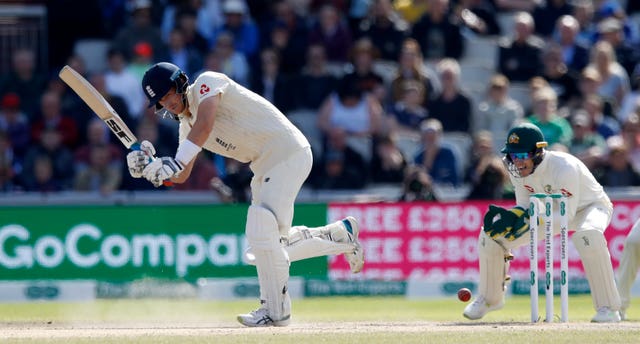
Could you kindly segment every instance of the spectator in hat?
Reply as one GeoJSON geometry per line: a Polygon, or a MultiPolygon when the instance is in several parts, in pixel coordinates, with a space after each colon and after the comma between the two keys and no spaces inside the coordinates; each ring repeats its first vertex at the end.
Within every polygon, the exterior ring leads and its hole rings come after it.
{"type": "Polygon", "coordinates": [[[424,171],[428,173],[434,183],[443,185],[458,186],[460,181],[460,174],[458,168],[459,162],[453,149],[447,146],[442,144],[443,127],[439,120],[431,118],[423,122],[420,127],[421,131],[422,146],[420,150],[413,159],[414,164],[421,167],[424,171]]]}
{"type": "Polygon", "coordinates": [[[259,49],[259,34],[257,26],[251,17],[246,4],[243,0],[225,0],[222,6],[223,16],[223,20],[222,24],[216,27],[211,37],[211,42],[210,46],[215,49],[218,43],[218,36],[225,32],[230,33],[233,37],[233,42],[234,50],[244,55],[249,61],[256,57],[259,49]]]}

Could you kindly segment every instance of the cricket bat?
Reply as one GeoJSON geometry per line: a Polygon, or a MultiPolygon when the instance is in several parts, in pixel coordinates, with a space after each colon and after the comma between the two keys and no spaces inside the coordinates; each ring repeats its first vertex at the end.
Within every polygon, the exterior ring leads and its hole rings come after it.
{"type": "MultiPolygon", "coordinates": [[[[71,67],[66,64],[59,73],[59,76],[91,109],[96,115],[102,119],[126,148],[134,150],[140,150],[140,145],[136,137],[108,102],[104,98],[87,80],[71,67]]],[[[173,184],[169,181],[165,181],[164,185],[169,187],[173,184]]],[[[154,157],[149,158],[154,159],[154,157]]]]}

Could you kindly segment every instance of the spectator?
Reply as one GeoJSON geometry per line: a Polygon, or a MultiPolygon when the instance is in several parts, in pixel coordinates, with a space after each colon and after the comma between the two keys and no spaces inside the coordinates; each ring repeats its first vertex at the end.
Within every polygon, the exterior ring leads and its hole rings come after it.
{"type": "Polygon", "coordinates": [[[251,90],[259,94],[276,106],[277,108],[286,113],[292,108],[294,99],[289,95],[293,88],[289,79],[280,72],[280,56],[277,50],[271,48],[267,48],[261,51],[260,56],[261,63],[259,71],[252,73],[252,78],[250,86],[251,90]]]}
{"type": "Polygon", "coordinates": [[[547,1],[538,3],[535,8],[532,14],[534,21],[536,34],[544,38],[550,38],[553,32],[554,26],[559,18],[564,15],[570,15],[573,11],[573,7],[571,3],[566,0],[549,0],[547,1]]]}
{"type": "Polygon", "coordinates": [[[526,82],[535,76],[541,75],[543,70],[542,61],[542,51],[545,43],[538,37],[534,35],[534,21],[530,14],[524,12],[520,12],[515,15],[515,31],[513,37],[502,37],[499,43],[497,71],[506,76],[512,82],[526,82]]]}
{"type": "Polygon", "coordinates": [[[142,115],[146,102],[146,100],[137,77],[128,68],[128,63],[123,53],[116,49],[110,49],[107,54],[107,59],[108,65],[107,70],[104,75],[105,79],[106,89],[110,94],[119,96],[126,102],[129,115],[136,120],[142,115]]]}
{"type": "Polygon", "coordinates": [[[226,74],[244,86],[249,86],[249,76],[250,68],[245,54],[236,50],[235,46],[236,46],[234,35],[229,32],[222,32],[217,34],[217,38],[214,50],[220,60],[221,68],[222,68],[221,72],[226,74]]]}
{"type": "Polygon", "coordinates": [[[131,20],[129,24],[119,30],[112,42],[112,46],[124,54],[125,59],[130,60],[135,56],[135,48],[138,43],[145,42],[151,45],[151,48],[154,53],[154,57],[159,61],[164,61],[166,57],[166,46],[161,34],[159,27],[153,22],[152,13],[152,5],[150,0],[134,0],[131,15],[131,20]]]}
{"type": "Polygon", "coordinates": [[[618,121],[612,117],[604,115],[604,105],[601,97],[595,94],[586,96],[583,100],[581,108],[588,117],[593,129],[605,139],[607,139],[612,136],[619,134],[621,129],[618,121]]]}
{"type": "Polygon", "coordinates": [[[295,95],[294,100],[296,109],[303,109],[318,110],[322,104],[336,87],[338,80],[327,70],[327,60],[325,48],[319,44],[313,44],[308,47],[306,58],[306,62],[301,74],[297,77],[293,91],[295,95]]]}
{"type": "Polygon", "coordinates": [[[15,179],[17,174],[21,171],[21,165],[15,161],[15,154],[8,134],[0,130],[0,192],[7,193],[19,189],[15,179]]]}
{"type": "Polygon", "coordinates": [[[453,132],[458,132],[470,134],[472,117],[472,103],[470,98],[464,93],[460,87],[460,67],[457,61],[453,59],[444,59],[438,63],[437,68],[442,87],[442,91],[428,106],[430,118],[438,119],[446,133],[453,132]]]}
{"type": "MultiPolygon", "coordinates": [[[[98,72],[90,75],[87,79],[100,94],[111,106],[114,110],[129,127],[135,127],[139,119],[140,118],[133,118],[130,114],[125,100],[121,96],[108,92],[105,73],[98,72]]],[[[91,110],[91,114],[86,116],[82,121],[78,121],[77,116],[74,117],[78,123],[85,123],[78,126],[81,128],[87,128],[88,124],[95,116],[91,110]]],[[[85,144],[88,138],[86,136],[79,139],[85,144]]],[[[115,143],[116,138],[111,136],[115,143]]],[[[85,134],[89,131],[85,130],[85,134]]]]}
{"type": "Polygon", "coordinates": [[[617,109],[622,102],[622,100],[630,90],[630,84],[629,77],[624,68],[617,62],[614,50],[610,43],[606,41],[598,41],[593,47],[591,52],[589,65],[597,69],[602,78],[602,82],[599,87],[598,92],[601,96],[610,99],[614,102],[614,108],[617,109]]]}
{"type": "Polygon", "coordinates": [[[474,126],[474,133],[483,130],[490,132],[493,139],[492,145],[496,151],[502,148],[503,142],[509,130],[524,118],[524,114],[522,106],[516,101],[509,96],[509,90],[510,84],[508,79],[503,74],[496,74],[490,80],[485,98],[478,104],[476,115],[473,122],[474,126]]]}
{"type": "Polygon", "coordinates": [[[89,191],[98,192],[102,195],[108,195],[118,189],[122,180],[122,167],[118,164],[114,164],[111,157],[111,151],[109,145],[99,144],[89,146],[89,164],[86,166],[77,166],[74,182],[74,190],[79,191],[89,191]]]}
{"type": "Polygon", "coordinates": [[[378,51],[369,38],[365,37],[357,40],[351,50],[351,61],[353,69],[343,76],[343,82],[353,83],[363,92],[375,96],[381,103],[385,101],[386,97],[386,87],[383,77],[373,69],[373,63],[378,57],[378,51]]]}
{"type": "Polygon", "coordinates": [[[398,130],[400,135],[407,134],[419,134],[420,125],[428,116],[428,111],[424,106],[425,90],[423,84],[415,80],[408,79],[403,81],[403,95],[388,111],[389,115],[394,127],[398,130]]]}
{"type": "Polygon", "coordinates": [[[324,46],[327,53],[327,58],[330,63],[344,63],[348,61],[348,55],[352,42],[352,34],[349,28],[343,20],[342,15],[337,8],[330,4],[325,4],[320,9],[317,16],[317,20],[313,25],[309,33],[309,44],[320,44],[324,46]]]}
{"type": "Polygon", "coordinates": [[[182,1],[171,1],[164,9],[160,26],[162,37],[165,41],[168,41],[170,33],[173,29],[178,28],[187,33],[187,41],[193,43],[201,53],[205,53],[208,49],[208,45],[207,40],[211,38],[214,28],[222,23],[222,18],[221,1],[195,0],[186,0],[182,1]]]}
{"type": "Polygon", "coordinates": [[[368,168],[362,155],[356,151],[347,144],[347,138],[349,134],[343,129],[339,128],[333,128],[327,135],[327,144],[318,163],[315,167],[315,173],[313,172],[312,184],[315,189],[362,189],[366,184],[369,178],[368,168]]]}
{"type": "Polygon", "coordinates": [[[184,32],[180,29],[176,28],[169,33],[168,48],[168,53],[169,59],[168,61],[180,67],[190,77],[194,77],[194,74],[202,68],[202,53],[194,48],[187,45],[184,32]]]}
{"type": "Polygon", "coordinates": [[[573,99],[570,103],[572,109],[581,108],[583,103],[583,100],[591,96],[597,96],[601,101],[603,114],[608,117],[614,117],[615,109],[614,100],[604,97],[598,92],[602,83],[602,77],[599,71],[593,66],[587,66],[581,73],[579,78],[578,87],[580,92],[580,96],[573,99]]]}
{"type": "Polygon", "coordinates": [[[425,91],[424,106],[440,92],[439,83],[435,75],[431,75],[430,70],[426,68],[419,43],[414,38],[406,38],[403,42],[398,62],[398,67],[396,73],[391,82],[390,87],[390,102],[393,103],[399,101],[403,94],[404,80],[415,80],[423,84],[425,91]]]}
{"type": "Polygon", "coordinates": [[[534,94],[533,103],[533,114],[526,119],[537,126],[542,132],[546,141],[548,142],[549,146],[556,144],[560,144],[568,147],[573,136],[571,125],[565,118],[558,115],[557,98],[556,92],[548,86],[539,90],[534,94]]]}
{"type": "Polygon", "coordinates": [[[636,74],[633,78],[631,91],[623,99],[620,109],[616,114],[616,117],[619,122],[624,122],[628,118],[630,114],[640,112],[640,73],[636,74]]]}
{"type": "Polygon", "coordinates": [[[244,0],[225,0],[222,8],[224,16],[222,25],[216,28],[211,38],[211,42],[210,46],[216,49],[219,40],[218,36],[224,33],[232,35],[233,50],[243,55],[248,60],[252,60],[258,52],[259,48],[259,34],[257,26],[251,17],[244,0]]]}
{"type": "Polygon", "coordinates": [[[628,147],[617,136],[607,140],[608,146],[608,153],[603,164],[595,169],[594,174],[599,183],[606,187],[619,187],[640,186],[640,173],[634,169],[630,161],[628,147]]]}
{"type": "Polygon", "coordinates": [[[450,8],[449,0],[428,0],[428,6],[429,10],[412,26],[411,37],[418,41],[422,49],[423,56],[428,60],[438,60],[447,57],[455,59],[460,59],[464,53],[464,41],[461,32],[460,24],[454,20],[450,8]]]}
{"type": "Polygon", "coordinates": [[[372,157],[370,162],[371,180],[372,183],[402,183],[404,176],[404,172],[407,166],[407,162],[402,152],[397,144],[394,134],[389,134],[380,137],[374,140],[372,157]]]}
{"type": "MultiPolygon", "coordinates": [[[[640,114],[632,113],[622,124],[622,130],[620,135],[622,139],[629,152],[630,160],[634,169],[635,170],[640,172],[640,114]]],[[[615,136],[608,139],[608,140],[612,140],[615,136]]]]}
{"type": "Polygon", "coordinates": [[[70,116],[62,113],[59,94],[51,91],[46,91],[41,98],[41,107],[40,116],[32,123],[31,130],[31,134],[32,140],[36,142],[41,140],[42,133],[48,128],[54,128],[60,133],[63,145],[70,149],[75,149],[78,143],[79,133],[79,129],[76,122],[70,116]]]}
{"type": "Polygon", "coordinates": [[[588,63],[589,59],[589,51],[590,45],[580,41],[578,38],[580,31],[580,24],[576,18],[570,15],[563,15],[556,21],[555,26],[556,33],[555,40],[560,46],[562,52],[561,56],[564,63],[569,69],[575,73],[580,73],[588,63]]]}
{"type": "Polygon", "coordinates": [[[133,52],[132,57],[129,64],[128,64],[127,68],[136,78],[138,83],[141,83],[145,71],[150,68],[153,63],[154,59],[154,54],[153,47],[147,42],[137,42],[133,48],[133,52]]]}
{"type": "Polygon", "coordinates": [[[374,96],[362,92],[360,88],[356,86],[354,82],[347,80],[340,83],[338,90],[326,99],[319,111],[317,124],[322,133],[327,136],[336,129],[341,129],[347,132],[351,136],[371,137],[376,135],[382,131],[383,110],[380,103],[374,96]]]}
{"type": "Polygon", "coordinates": [[[555,90],[558,95],[558,106],[563,107],[568,106],[570,101],[571,100],[579,96],[579,91],[577,85],[579,77],[563,62],[562,49],[558,44],[551,42],[546,45],[543,54],[543,63],[544,67],[542,75],[547,81],[551,87],[555,90]]]}
{"type": "Polygon", "coordinates": [[[7,93],[0,99],[0,131],[9,143],[12,148],[13,159],[19,162],[23,160],[27,150],[31,141],[31,135],[30,128],[27,117],[20,109],[20,97],[15,93],[7,93]]]}
{"type": "Polygon", "coordinates": [[[406,202],[429,201],[437,201],[433,188],[433,182],[430,176],[424,169],[417,165],[411,165],[406,168],[402,186],[403,191],[399,201],[406,202]]]}
{"type": "Polygon", "coordinates": [[[26,154],[23,169],[20,174],[19,178],[26,191],[52,191],[71,190],[74,174],[74,164],[72,151],[62,144],[62,134],[54,127],[46,127],[43,130],[36,145],[30,147],[26,154]]]}
{"type": "Polygon", "coordinates": [[[580,29],[576,39],[579,43],[589,48],[593,43],[593,38],[597,33],[597,27],[594,18],[594,6],[592,1],[577,1],[573,3],[574,9],[572,15],[575,17],[579,24],[580,29]]]}
{"type": "Polygon", "coordinates": [[[290,1],[280,0],[273,3],[273,17],[263,26],[262,30],[264,38],[260,39],[266,43],[262,46],[270,46],[275,48],[279,51],[281,58],[281,69],[284,74],[291,75],[295,75],[299,74],[306,60],[299,58],[306,53],[309,45],[308,40],[309,34],[309,30],[304,18],[296,13],[290,1]]]}
{"type": "Polygon", "coordinates": [[[505,187],[508,183],[509,179],[501,157],[496,152],[496,148],[492,145],[495,140],[492,133],[486,130],[482,130],[475,133],[473,137],[473,157],[470,165],[465,174],[465,181],[471,185],[471,190],[465,199],[472,200],[480,199],[485,200],[492,200],[503,199],[505,192],[505,187]]]}
{"type": "Polygon", "coordinates": [[[87,143],[77,148],[74,152],[74,159],[76,167],[76,171],[80,171],[91,165],[91,160],[92,148],[96,146],[104,146],[107,150],[109,163],[120,168],[122,168],[123,150],[121,145],[117,145],[110,141],[110,131],[102,119],[95,117],[89,122],[86,132],[87,143]]]}
{"type": "Polygon", "coordinates": [[[600,161],[607,150],[606,140],[598,132],[593,130],[593,124],[588,114],[584,111],[579,111],[572,116],[571,120],[573,133],[573,137],[568,147],[568,152],[577,157],[588,167],[591,169],[595,167],[600,161]]]}
{"type": "Polygon", "coordinates": [[[35,118],[40,108],[40,98],[47,85],[47,80],[42,72],[37,70],[35,53],[32,49],[17,49],[11,53],[11,69],[0,78],[0,96],[9,93],[15,93],[21,98],[21,109],[31,122],[35,118]]]}
{"type": "MultiPolygon", "coordinates": [[[[189,8],[180,8],[175,14],[175,25],[168,26],[168,30],[178,29],[183,33],[185,45],[189,50],[195,50],[201,55],[205,55],[209,50],[209,40],[215,25],[213,24],[200,24],[210,20],[214,22],[221,22],[221,12],[219,19],[214,19],[209,17],[203,7],[196,10],[189,8]]],[[[217,1],[207,1],[207,5],[212,5],[219,6],[217,1]]]]}
{"type": "Polygon", "coordinates": [[[413,162],[428,173],[433,183],[457,187],[460,179],[458,168],[459,161],[452,149],[441,143],[443,132],[442,124],[436,119],[429,119],[421,124],[422,140],[422,148],[414,158],[413,162]]]}
{"type": "Polygon", "coordinates": [[[404,40],[408,35],[409,31],[409,27],[406,21],[395,11],[391,0],[374,0],[369,10],[369,14],[359,24],[354,34],[356,38],[367,37],[371,40],[373,46],[377,47],[380,53],[380,59],[390,61],[397,61],[401,46],[404,40]]]}
{"type": "Polygon", "coordinates": [[[638,43],[633,41],[628,35],[625,35],[623,24],[621,20],[614,17],[609,17],[598,23],[598,37],[599,41],[607,41],[612,47],[614,49],[616,60],[624,69],[627,75],[632,75],[636,65],[640,59],[640,50],[637,46],[638,43]]]}

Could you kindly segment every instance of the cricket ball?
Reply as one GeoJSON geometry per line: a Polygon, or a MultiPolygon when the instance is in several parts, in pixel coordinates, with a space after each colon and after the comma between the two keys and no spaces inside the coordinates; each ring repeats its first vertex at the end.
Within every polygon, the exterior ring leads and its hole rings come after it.
{"type": "Polygon", "coordinates": [[[458,295],[458,299],[463,302],[468,302],[471,298],[472,295],[470,290],[467,288],[461,288],[460,290],[459,288],[457,295],[458,295]]]}

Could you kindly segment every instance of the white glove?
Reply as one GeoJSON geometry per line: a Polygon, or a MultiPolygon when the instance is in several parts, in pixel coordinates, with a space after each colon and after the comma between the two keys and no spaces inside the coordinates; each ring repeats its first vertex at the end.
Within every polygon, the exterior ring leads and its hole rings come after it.
{"type": "Polygon", "coordinates": [[[167,180],[173,177],[177,177],[183,169],[183,166],[177,161],[170,157],[160,157],[162,158],[157,158],[149,164],[144,168],[143,173],[144,177],[149,181],[156,187],[163,185],[163,181],[167,180]]]}
{"type": "Polygon", "coordinates": [[[128,168],[130,173],[133,178],[139,178],[143,177],[143,170],[149,163],[153,161],[156,152],[154,147],[149,141],[145,140],[140,143],[140,150],[131,151],[131,152],[127,154],[127,160],[128,168]]]}

